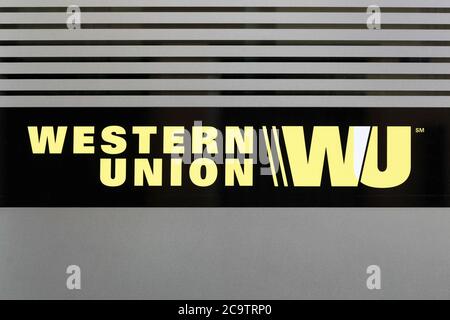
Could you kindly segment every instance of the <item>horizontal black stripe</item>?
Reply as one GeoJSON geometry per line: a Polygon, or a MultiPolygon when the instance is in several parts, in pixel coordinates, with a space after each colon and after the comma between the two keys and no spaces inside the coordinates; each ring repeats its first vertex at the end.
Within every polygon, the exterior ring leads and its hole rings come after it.
{"type": "Polygon", "coordinates": [[[24,90],[10,91],[0,91],[0,96],[114,96],[118,95],[131,96],[196,96],[198,95],[203,96],[269,96],[324,96],[450,96],[450,91],[394,91],[372,90],[368,91],[332,90],[325,91],[313,90],[297,91],[299,90],[256,90],[252,91],[220,90],[132,90],[83,90],[85,91],[69,90],[52,91],[44,90],[24,90]]]}
{"type": "Polygon", "coordinates": [[[381,79],[404,80],[408,79],[429,80],[450,80],[450,74],[279,74],[273,74],[269,73],[261,74],[244,74],[240,73],[228,74],[195,74],[191,73],[177,74],[155,74],[141,73],[137,74],[125,73],[106,74],[102,73],[96,74],[40,74],[35,73],[31,74],[0,74],[0,79],[88,79],[381,79]]]}
{"type": "Polygon", "coordinates": [[[105,46],[109,45],[118,46],[173,46],[203,46],[207,45],[222,46],[235,45],[242,46],[246,45],[253,46],[320,46],[331,45],[342,46],[450,46],[450,41],[431,41],[423,40],[419,41],[413,40],[338,40],[4,40],[0,41],[0,46],[105,46]]]}
{"type": "MultiPolygon", "coordinates": [[[[341,12],[345,13],[360,12],[366,12],[367,8],[365,7],[275,7],[216,7],[106,7],[98,7],[92,6],[86,7],[80,6],[81,12],[242,12],[246,13],[255,12],[341,12]]],[[[391,7],[389,8],[382,8],[382,12],[389,13],[450,13],[450,8],[435,8],[431,7],[427,8],[403,7],[391,7]]],[[[60,7],[0,7],[0,12],[9,12],[13,13],[30,12],[66,12],[67,8],[62,6],[60,7]]]]}
{"type": "MultiPolygon", "coordinates": [[[[363,23],[359,24],[354,24],[344,23],[340,24],[336,23],[282,23],[81,23],[81,29],[362,29],[367,30],[367,24],[363,23]]],[[[383,24],[381,29],[402,30],[450,30],[450,24],[383,24]]],[[[63,23],[59,24],[49,23],[44,24],[32,23],[23,23],[19,24],[0,24],[0,29],[67,29],[67,25],[63,23]]]]}
{"type": "Polygon", "coordinates": [[[0,62],[7,63],[41,63],[50,62],[59,63],[82,62],[248,62],[282,62],[289,63],[302,62],[321,63],[326,62],[359,63],[450,63],[450,58],[422,57],[1,57],[0,62]]]}
{"type": "MultiPolygon", "coordinates": [[[[168,109],[164,107],[151,108],[127,106],[107,109],[99,107],[56,108],[0,108],[0,124],[2,139],[0,146],[0,160],[2,171],[2,183],[0,187],[0,207],[234,207],[238,206],[249,207],[338,207],[439,206],[448,207],[450,203],[450,167],[447,162],[450,157],[450,108],[438,108],[285,108],[282,103],[275,108],[255,108],[240,106],[232,108],[208,107],[203,108],[175,107],[168,109]],[[225,169],[223,164],[217,164],[217,173],[212,175],[212,185],[208,187],[197,187],[190,177],[191,167],[188,163],[182,166],[182,177],[180,186],[171,186],[171,155],[164,153],[164,126],[180,126],[191,132],[197,120],[224,133],[227,126],[245,127],[249,126],[258,132],[262,127],[300,126],[304,127],[306,148],[286,142],[286,135],[282,129],[279,133],[279,155],[285,159],[286,188],[282,185],[280,172],[275,172],[280,187],[275,187],[272,177],[261,175],[259,169],[270,166],[264,161],[255,161],[251,174],[251,186],[225,186],[225,169]],[[347,144],[349,126],[379,126],[379,147],[375,149],[381,168],[386,167],[387,151],[386,126],[406,126],[410,128],[410,142],[405,141],[407,154],[396,154],[403,165],[411,167],[404,179],[390,188],[369,187],[364,182],[354,185],[351,179],[347,186],[332,187],[332,164],[320,164],[323,168],[318,181],[321,187],[294,187],[293,169],[297,159],[286,158],[288,150],[299,147],[306,151],[311,149],[311,136],[316,126],[337,126],[339,134],[336,142],[345,148],[347,144]],[[28,126],[67,126],[68,130],[63,139],[62,154],[33,154],[28,131],[28,126]],[[161,186],[149,186],[145,180],[143,187],[138,187],[135,178],[135,167],[134,162],[135,158],[148,159],[162,159],[161,186]],[[126,180],[117,187],[106,187],[102,182],[100,158],[125,158],[126,164],[122,173],[126,180]],[[101,150],[101,144],[110,142],[101,138],[103,129],[111,124],[124,128],[125,150],[118,155],[109,155],[101,150]],[[73,147],[77,140],[73,133],[73,126],[95,126],[93,138],[94,154],[84,155],[74,154],[73,147]],[[137,125],[156,126],[158,133],[152,137],[152,151],[144,154],[139,153],[139,140],[132,133],[132,127],[137,125]],[[414,134],[415,128],[424,128],[425,134],[414,134]]],[[[258,143],[264,139],[256,135],[254,152],[262,154],[267,147],[258,143]]],[[[226,137],[217,141],[219,148],[225,144],[226,137]]],[[[186,150],[185,155],[192,159],[192,150],[186,150]]]]}

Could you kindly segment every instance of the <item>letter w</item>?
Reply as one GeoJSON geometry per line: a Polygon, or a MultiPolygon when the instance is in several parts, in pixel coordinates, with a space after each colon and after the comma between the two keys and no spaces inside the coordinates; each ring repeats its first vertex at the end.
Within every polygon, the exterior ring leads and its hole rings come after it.
{"type": "Polygon", "coordinates": [[[369,135],[370,127],[350,127],[346,145],[345,159],[343,154],[339,129],[337,126],[319,126],[314,128],[312,138],[310,152],[308,157],[306,148],[305,137],[303,127],[297,126],[286,126],[282,128],[288,159],[291,170],[294,186],[302,187],[306,186],[315,187],[319,187],[321,183],[325,157],[327,157],[330,176],[332,186],[341,187],[353,187],[358,185],[369,135]]]}
{"type": "Polygon", "coordinates": [[[63,147],[65,138],[67,131],[67,127],[57,127],[57,132],[55,136],[54,128],[50,126],[43,126],[41,130],[41,134],[39,136],[38,127],[34,126],[29,126],[28,130],[30,142],[33,154],[45,154],[48,144],[48,149],[50,154],[61,154],[63,147]]]}

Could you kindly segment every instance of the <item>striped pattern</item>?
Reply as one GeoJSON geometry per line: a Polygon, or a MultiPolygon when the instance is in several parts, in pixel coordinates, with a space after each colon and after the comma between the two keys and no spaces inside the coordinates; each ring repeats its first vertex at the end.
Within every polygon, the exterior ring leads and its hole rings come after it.
{"type": "Polygon", "coordinates": [[[9,107],[50,106],[255,106],[370,107],[447,107],[450,102],[450,2],[446,0],[411,1],[401,0],[368,1],[362,0],[225,0],[78,0],[3,0],[0,4],[0,105],[9,107]],[[68,30],[66,26],[66,8],[74,4],[80,5],[82,13],[82,30],[68,30]],[[374,3],[382,8],[382,30],[368,30],[366,8],[374,3]]]}

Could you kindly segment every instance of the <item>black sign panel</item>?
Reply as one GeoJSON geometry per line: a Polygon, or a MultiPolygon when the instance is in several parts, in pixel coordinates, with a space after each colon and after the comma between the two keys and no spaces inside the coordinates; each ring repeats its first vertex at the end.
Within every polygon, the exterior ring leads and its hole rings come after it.
{"type": "Polygon", "coordinates": [[[450,203],[450,110],[432,108],[278,108],[0,108],[0,207],[267,207],[448,207],[450,203]],[[202,153],[196,152],[201,147],[202,153]]]}

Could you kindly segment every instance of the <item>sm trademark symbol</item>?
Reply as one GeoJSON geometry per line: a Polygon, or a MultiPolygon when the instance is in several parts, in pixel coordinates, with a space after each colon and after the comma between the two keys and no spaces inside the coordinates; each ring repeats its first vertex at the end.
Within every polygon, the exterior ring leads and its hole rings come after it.
{"type": "Polygon", "coordinates": [[[415,128],[415,132],[419,134],[425,133],[425,128],[415,128]]]}

